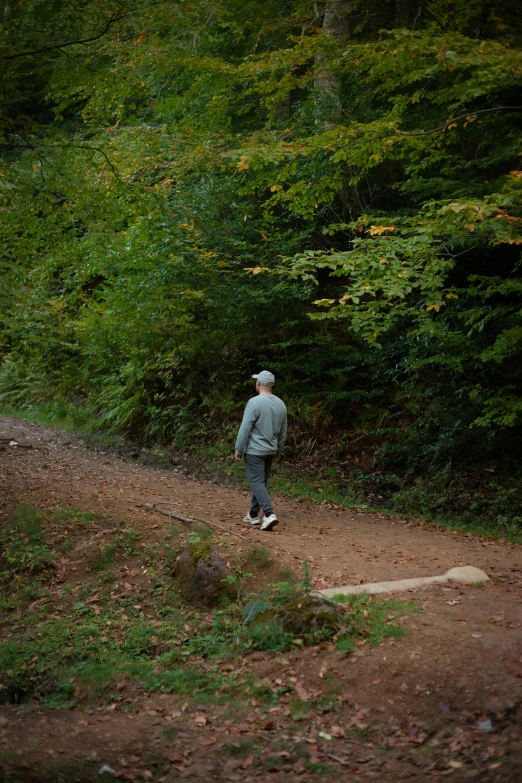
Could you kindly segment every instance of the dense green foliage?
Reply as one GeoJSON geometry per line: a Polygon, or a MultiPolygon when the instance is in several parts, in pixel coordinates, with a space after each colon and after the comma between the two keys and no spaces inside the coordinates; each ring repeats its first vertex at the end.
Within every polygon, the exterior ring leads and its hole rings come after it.
{"type": "Polygon", "coordinates": [[[236,425],[246,393],[249,373],[268,365],[278,376],[293,419],[294,454],[326,442],[347,475],[358,476],[361,491],[399,509],[440,504],[495,520],[520,519],[522,280],[519,260],[522,241],[521,98],[522,15],[515,0],[338,0],[138,2],[129,9],[117,2],[29,0],[7,7],[0,28],[2,41],[0,259],[2,280],[0,396],[12,406],[66,399],[91,407],[107,426],[143,439],[195,443],[236,425]]]}

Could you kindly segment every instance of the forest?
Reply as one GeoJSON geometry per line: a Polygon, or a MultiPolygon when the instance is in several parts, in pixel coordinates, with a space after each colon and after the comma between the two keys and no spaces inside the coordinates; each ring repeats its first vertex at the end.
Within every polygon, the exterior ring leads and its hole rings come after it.
{"type": "Polygon", "coordinates": [[[505,533],[522,525],[522,162],[522,11],[517,0],[108,0],[23,0],[4,5],[0,26],[0,406],[30,416],[42,410],[125,437],[140,445],[160,444],[176,451],[204,454],[210,445],[224,456],[231,451],[245,401],[254,393],[250,374],[270,368],[289,411],[291,434],[286,452],[289,467],[332,482],[348,497],[394,512],[479,520],[505,533]]]}

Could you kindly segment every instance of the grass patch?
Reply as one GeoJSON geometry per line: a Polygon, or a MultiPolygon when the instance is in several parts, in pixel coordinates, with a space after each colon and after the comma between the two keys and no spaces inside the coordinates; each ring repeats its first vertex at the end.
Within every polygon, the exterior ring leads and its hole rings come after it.
{"type": "Polygon", "coordinates": [[[259,746],[251,740],[246,738],[242,738],[235,742],[224,746],[222,750],[223,753],[234,758],[244,758],[259,750],[259,746]]]}
{"type": "Polygon", "coordinates": [[[335,595],[332,600],[346,607],[347,611],[345,626],[338,636],[337,641],[337,649],[341,652],[349,652],[356,647],[358,641],[366,641],[374,647],[386,638],[401,639],[406,633],[405,628],[393,622],[408,614],[419,610],[414,604],[404,601],[383,599],[372,597],[364,593],[356,595],[335,595]]]}
{"type": "MultiPolygon", "coordinates": [[[[233,661],[255,650],[278,652],[334,638],[342,652],[353,648],[361,639],[374,645],[387,636],[399,637],[404,629],[391,625],[391,619],[411,610],[406,604],[361,596],[343,598],[347,609],[325,625],[286,625],[281,619],[308,606],[311,584],[307,568],[302,583],[287,581],[269,585],[254,596],[242,589],[235,591],[235,599],[213,611],[196,609],[183,603],[170,575],[170,561],[159,544],[142,540],[140,531],[121,522],[115,524],[106,518],[69,509],[50,512],[25,506],[15,510],[0,528],[3,550],[0,580],[0,610],[10,636],[0,648],[0,703],[22,703],[33,699],[60,708],[95,701],[119,700],[117,684],[138,682],[144,691],[173,693],[204,701],[243,701],[246,695],[272,705],[279,694],[268,684],[251,682],[247,670],[222,674],[218,662],[233,661]],[[64,573],[64,564],[83,564],[64,573]],[[61,557],[65,549],[73,551],[70,559],[61,557]]],[[[212,544],[212,531],[204,528],[189,533],[189,546],[204,551],[212,544]]],[[[265,548],[255,547],[246,554],[257,562],[266,562],[265,548]]],[[[241,571],[231,576],[241,583],[241,571]]],[[[304,708],[294,714],[304,716],[304,708]]]]}
{"type": "Polygon", "coordinates": [[[31,506],[25,505],[14,509],[9,516],[0,526],[0,543],[2,547],[0,558],[0,582],[15,579],[19,580],[21,574],[26,573],[33,575],[49,571],[55,564],[60,555],[68,553],[74,545],[74,540],[71,535],[78,528],[82,529],[87,527],[101,515],[77,511],[72,509],[55,511],[41,511],[31,506]]]}
{"type": "Polygon", "coordinates": [[[309,714],[310,710],[310,705],[307,701],[297,700],[290,703],[289,708],[290,708],[291,716],[294,721],[301,721],[307,718],[309,714]]]}
{"type": "Polygon", "coordinates": [[[255,545],[248,549],[247,549],[243,556],[243,561],[245,566],[249,567],[262,569],[267,568],[273,563],[273,557],[270,551],[265,546],[255,545]]]}

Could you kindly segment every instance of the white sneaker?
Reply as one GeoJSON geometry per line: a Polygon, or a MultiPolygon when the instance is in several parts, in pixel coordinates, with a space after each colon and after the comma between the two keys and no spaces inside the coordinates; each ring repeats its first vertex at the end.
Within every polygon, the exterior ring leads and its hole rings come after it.
{"type": "Polygon", "coordinates": [[[253,526],[257,526],[261,524],[259,517],[252,518],[248,512],[243,519],[243,523],[249,524],[253,526]]]}
{"type": "Polygon", "coordinates": [[[264,514],[261,526],[261,530],[266,531],[272,530],[279,522],[279,521],[274,513],[273,513],[267,517],[264,514]]]}

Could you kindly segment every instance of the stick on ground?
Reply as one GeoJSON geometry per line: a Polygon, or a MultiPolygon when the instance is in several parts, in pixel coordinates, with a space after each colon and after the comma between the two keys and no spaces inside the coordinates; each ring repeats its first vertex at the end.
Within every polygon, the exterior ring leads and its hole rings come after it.
{"type": "Polygon", "coordinates": [[[249,541],[249,539],[235,531],[229,529],[216,523],[204,519],[192,517],[168,510],[163,509],[159,507],[159,504],[155,504],[145,503],[144,507],[158,512],[170,518],[174,518],[187,524],[194,524],[194,523],[207,525],[220,530],[228,534],[234,535],[246,541],[249,541]]]}

